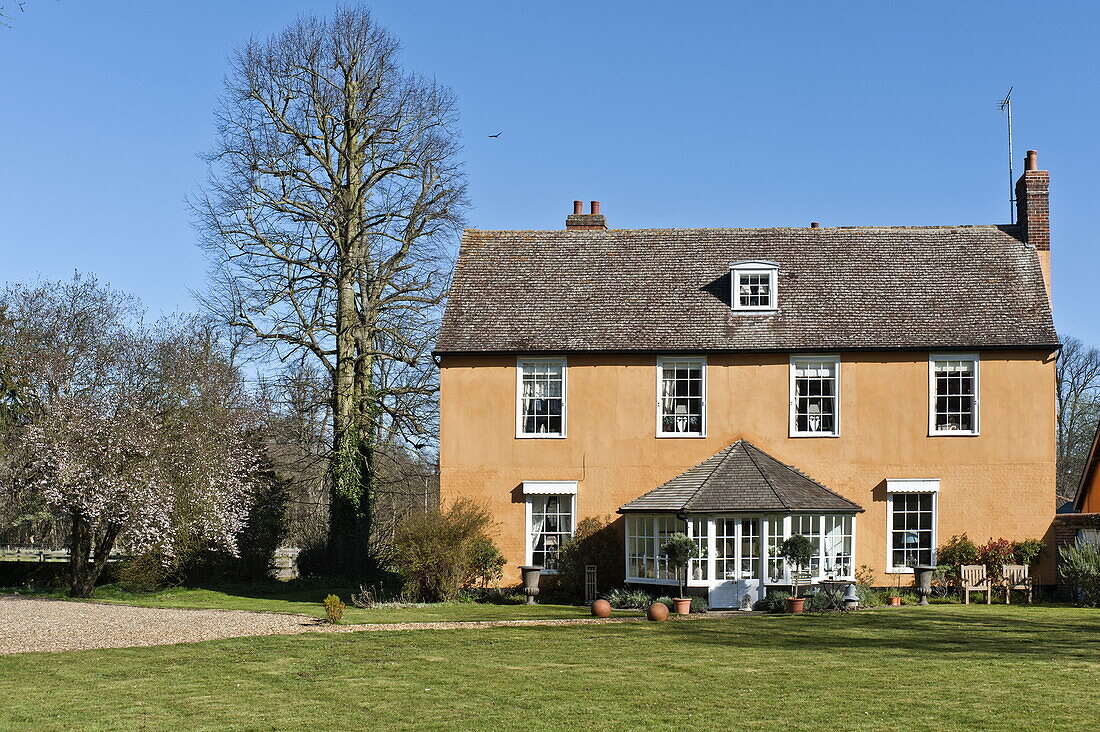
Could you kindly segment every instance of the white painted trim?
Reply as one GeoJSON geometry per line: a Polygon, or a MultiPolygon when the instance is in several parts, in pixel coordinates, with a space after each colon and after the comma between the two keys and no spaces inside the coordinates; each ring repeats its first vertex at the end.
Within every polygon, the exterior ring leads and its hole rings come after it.
{"type": "Polygon", "coordinates": [[[967,437],[980,435],[981,394],[980,363],[980,356],[976,353],[958,353],[943,352],[929,354],[928,365],[928,436],[948,436],[967,437]],[[935,362],[942,360],[972,360],[974,364],[974,427],[973,431],[949,430],[937,430],[935,423],[936,392],[935,371],[935,362]]]}
{"type": "Polygon", "coordinates": [[[940,479],[888,479],[886,481],[886,489],[887,493],[938,493],[940,488],[940,479]]]}
{"type": "Polygon", "coordinates": [[[731,309],[735,311],[748,312],[774,312],[778,310],[778,263],[762,260],[746,260],[730,264],[731,292],[731,309]],[[770,303],[765,306],[744,306],[740,305],[739,288],[739,277],[743,274],[765,274],[769,275],[770,291],[770,303]]]}
{"type": "Polygon", "coordinates": [[[656,362],[656,382],[655,437],[660,438],[705,438],[707,434],[708,412],[708,365],[706,356],[691,357],[683,356],[675,357],[657,357],[656,362]],[[697,433],[683,432],[662,432],[662,390],[663,384],[662,377],[664,365],[668,363],[692,363],[701,361],[702,367],[702,378],[701,391],[702,401],[701,432],[697,433]]]}
{"type": "MultiPolygon", "coordinates": [[[[913,569],[909,567],[893,567],[892,543],[893,535],[893,496],[897,493],[914,493],[918,491],[901,491],[891,492],[887,491],[886,530],[886,549],[885,574],[891,575],[906,574],[913,574],[913,569]]],[[[936,563],[937,558],[939,513],[938,506],[938,481],[936,479],[937,491],[924,491],[932,494],[932,527],[931,546],[932,564],[936,563]]]]}
{"type": "Polygon", "coordinates": [[[578,481],[523,481],[522,485],[523,495],[577,495],[578,481]]]}
{"type": "Polygon", "coordinates": [[[790,356],[789,375],[789,437],[795,438],[814,437],[834,438],[840,436],[841,420],[841,360],[839,355],[814,355],[800,354],[790,356]],[[796,371],[798,364],[808,362],[832,362],[834,370],[834,432],[801,432],[797,431],[796,404],[796,371]]]}
{"type": "Polygon", "coordinates": [[[527,357],[521,356],[516,358],[515,424],[516,439],[563,439],[567,436],[568,398],[568,366],[567,357],[527,357]],[[523,420],[522,408],[523,402],[523,363],[560,363],[562,368],[562,430],[561,434],[545,433],[526,433],[522,432],[523,420]]]}

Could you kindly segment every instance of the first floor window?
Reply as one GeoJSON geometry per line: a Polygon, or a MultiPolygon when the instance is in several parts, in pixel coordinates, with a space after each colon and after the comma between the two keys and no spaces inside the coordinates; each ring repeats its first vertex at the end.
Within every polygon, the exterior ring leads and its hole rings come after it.
{"type": "Polygon", "coordinates": [[[558,556],[562,544],[572,536],[574,520],[574,495],[528,495],[530,521],[529,532],[531,563],[536,566],[540,566],[549,571],[556,571],[558,564],[558,556]]]}
{"type": "Polygon", "coordinates": [[[704,518],[691,519],[689,526],[689,534],[694,540],[698,549],[697,556],[689,560],[689,571],[688,576],[693,580],[705,580],[709,579],[708,519],[704,518]]]}
{"type": "Polygon", "coordinates": [[[704,433],[705,419],[705,360],[667,359],[660,359],[658,363],[659,383],[659,421],[658,430],[661,435],[700,436],[704,433]]]}
{"type": "Polygon", "coordinates": [[[891,563],[893,569],[900,569],[920,564],[929,565],[933,563],[935,515],[935,494],[930,492],[914,493],[889,493],[889,524],[891,563]]]}
{"type": "Polygon", "coordinates": [[[973,434],[978,433],[978,359],[974,357],[933,357],[930,362],[931,420],[931,433],[936,434],[950,433],[973,434]]]}
{"type": "Polygon", "coordinates": [[[518,431],[519,436],[548,437],[563,437],[565,432],[565,361],[561,359],[521,359],[518,363],[519,380],[518,431]]]}
{"type": "Polygon", "coordinates": [[[839,360],[834,358],[794,358],[791,364],[792,373],[791,398],[792,408],[791,423],[791,434],[801,436],[833,436],[838,434],[838,376],[839,360]]]}

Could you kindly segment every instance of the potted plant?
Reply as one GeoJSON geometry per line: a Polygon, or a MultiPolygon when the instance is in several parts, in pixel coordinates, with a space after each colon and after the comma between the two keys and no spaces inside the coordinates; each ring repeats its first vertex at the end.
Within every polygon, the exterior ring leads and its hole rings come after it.
{"type": "Polygon", "coordinates": [[[788,613],[800,613],[804,611],[805,598],[799,597],[799,587],[802,577],[806,572],[815,551],[813,543],[806,537],[800,534],[796,534],[783,542],[780,547],[779,554],[794,570],[791,575],[794,596],[786,599],[788,613]]]}
{"type": "Polygon", "coordinates": [[[888,595],[887,599],[888,601],[888,606],[901,606],[900,583],[900,574],[895,575],[895,586],[892,593],[888,595]]]}
{"type": "Polygon", "coordinates": [[[661,553],[666,556],[675,569],[680,592],[679,597],[673,599],[676,613],[686,615],[690,613],[691,598],[685,597],[684,585],[687,565],[690,559],[698,556],[699,550],[697,543],[683,533],[674,533],[661,547],[661,553]]]}

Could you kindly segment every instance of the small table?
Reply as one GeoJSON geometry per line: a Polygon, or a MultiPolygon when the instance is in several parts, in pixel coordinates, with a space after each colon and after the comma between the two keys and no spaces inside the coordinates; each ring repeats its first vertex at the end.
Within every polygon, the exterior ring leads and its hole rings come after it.
{"type": "Polygon", "coordinates": [[[827,609],[845,611],[844,603],[844,599],[848,586],[853,583],[849,580],[827,580],[821,580],[817,583],[821,591],[824,595],[828,603],[827,609]]]}

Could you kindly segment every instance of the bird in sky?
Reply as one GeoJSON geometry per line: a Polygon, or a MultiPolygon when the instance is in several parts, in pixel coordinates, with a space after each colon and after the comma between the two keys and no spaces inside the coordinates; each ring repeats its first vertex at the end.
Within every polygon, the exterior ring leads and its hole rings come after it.
{"type": "Polygon", "coordinates": [[[502,133],[502,131],[492,135],[489,135],[490,138],[498,138],[502,133]]]}

